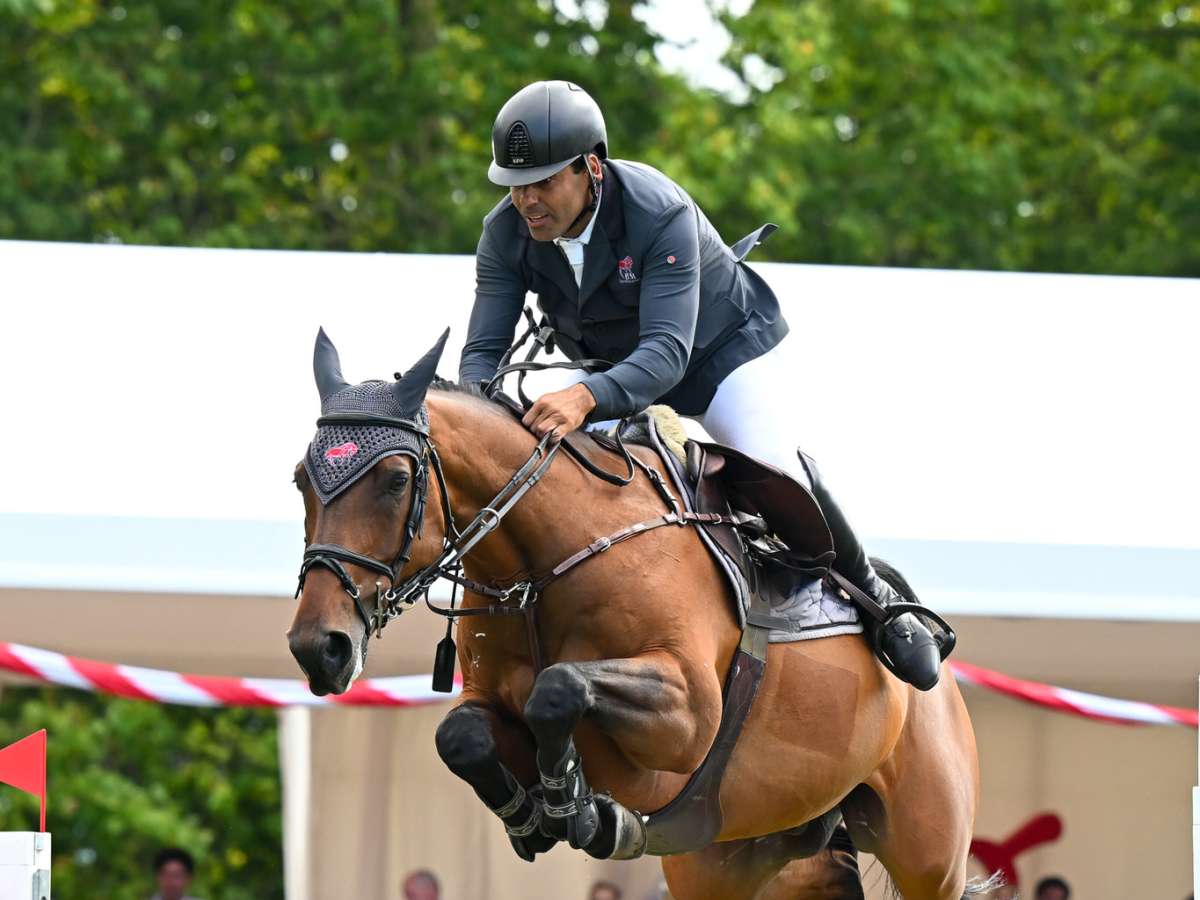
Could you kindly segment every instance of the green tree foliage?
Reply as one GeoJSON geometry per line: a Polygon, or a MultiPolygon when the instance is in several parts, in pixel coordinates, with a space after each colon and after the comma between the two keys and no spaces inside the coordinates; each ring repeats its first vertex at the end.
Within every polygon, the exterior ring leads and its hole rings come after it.
{"type": "Polygon", "coordinates": [[[782,258],[837,263],[1180,275],[1200,275],[1200,46],[1200,12],[1174,2],[1131,3],[1127,0],[844,0],[840,2],[756,3],[747,16],[725,20],[735,39],[728,62],[753,85],[749,102],[714,121],[716,147],[698,146],[689,160],[703,195],[745,229],[766,216],[787,225],[769,249],[782,258]],[[718,168],[734,162],[745,178],[721,179],[718,168]]]}
{"type": "Polygon", "coordinates": [[[415,252],[472,252],[482,216],[500,195],[485,179],[491,121],[503,100],[530,79],[567,76],[593,90],[609,116],[614,154],[658,164],[697,196],[729,239],[770,218],[784,228],[766,249],[773,258],[815,262],[1200,275],[1200,50],[1200,14],[1177,0],[819,0],[759,0],[744,17],[723,17],[734,39],[726,61],[747,81],[749,98],[724,98],[664,72],[633,0],[362,0],[241,0],[122,2],[103,0],[0,0],[0,236],[38,239],[415,252]]]}
{"type": "Polygon", "coordinates": [[[602,20],[568,19],[548,4],[429,0],[265,2],[261,0],[160,0],[154,3],[43,2],[14,7],[0,17],[0,158],[0,235],[29,238],[285,248],[473,252],[482,215],[501,196],[484,178],[490,155],[490,123],[503,100],[526,82],[551,73],[590,84],[605,103],[630,115],[613,117],[616,137],[651,131],[682,83],[658,74],[647,35],[626,1],[609,5],[602,20]],[[595,57],[603,56],[618,78],[596,77],[595,57]]]}
{"type": "MultiPolygon", "coordinates": [[[[283,897],[281,801],[275,716],[271,711],[172,707],[56,689],[6,688],[0,696],[0,747],[44,727],[48,732],[48,827],[55,843],[52,879],[55,897],[143,900],[153,892],[152,859],[157,850],[170,845],[185,847],[198,859],[193,893],[208,900],[260,900],[283,897]]],[[[37,799],[0,785],[0,830],[36,830],[37,799]]]]}

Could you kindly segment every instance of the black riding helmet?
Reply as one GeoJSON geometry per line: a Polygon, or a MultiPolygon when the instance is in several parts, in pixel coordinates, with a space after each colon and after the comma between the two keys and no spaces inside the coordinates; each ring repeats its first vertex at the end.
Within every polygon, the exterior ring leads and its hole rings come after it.
{"type": "Polygon", "coordinates": [[[493,158],[488,175],[493,183],[507,188],[535,183],[551,176],[586,154],[596,152],[602,160],[607,156],[607,135],[603,116],[596,102],[579,85],[557,80],[536,82],[525,87],[506,102],[496,118],[492,134],[493,158]]]}

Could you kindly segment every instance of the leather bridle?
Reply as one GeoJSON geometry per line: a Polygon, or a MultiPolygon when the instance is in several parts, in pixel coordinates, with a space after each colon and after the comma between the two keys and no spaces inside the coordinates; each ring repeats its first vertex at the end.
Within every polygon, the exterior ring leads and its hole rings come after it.
{"type": "MultiPolygon", "coordinates": [[[[474,591],[507,600],[512,591],[502,591],[472,582],[461,575],[462,558],[480,541],[497,528],[505,515],[544,474],[561,445],[551,443],[549,435],[540,441],[529,458],[502,489],[461,531],[457,528],[442,467],[435,445],[418,431],[422,446],[420,457],[407,453],[415,462],[413,497],[400,549],[390,564],[338,544],[322,543],[306,546],[295,596],[300,596],[308,572],[317,566],[331,570],[353,602],[369,633],[379,636],[387,623],[415,604],[424,596],[431,609],[444,615],[470,615],[472,610],[442,610],[429,603],[428,590],[440,578],[446,578],[474,591]],[[432,562],[401,582],[398,576],[410,559],[413,545],[422,533],[430,469],[437,481],[446,528],[442,550],[432,562]],[[364,605],[361,590],[342,563],[357,565],[386,578],[388,583],[376,582],[374,608],[369,610],[364,605]]],[[[364,423],[380,424],[365,416],[364,423]]]]}
{"type": "MultiPolygon", "coordinates": [[[[539,441],[526,461],[495,496],[460,531],[456,524],[439,456],[433,442],[422,435],[423,450],[414,481],[414,495],[401,550],[390,565],[337,544],[313,544],[305,549],[296,595],[303,589],[305,577],[312,568],[322,566],[332,571],[353,602],[369,634],[380,636],[385,625],[424,598],[429,610],[450,620],[466,616],[493,615],[523,615],[526,620],[531,656],[536,672],[542,669],[540,642],[537,631],[536,605],[544,588],[576,566],[625,540],[665,525],[739,525],[735,517],[687,511],[656,470],[631,454],[619,439],[610,442],[594,437],[600,445],[625,457],[631,474],[625,479],[597,469],[613,483],[628,485],[639,468],[653,484],[671,512],[634,524],[594,541],[568,557],[542,577],[523,580],[502,588],[476,582],[462,575],[463,560],[478,543],[498,528],[505,516],[541,479],[562,448],[578,459],[583,453],[569,443],[569,437],[553,443],[549,434],[539,441]],[[413,542],[420,537],[429,484],[429,470],[437,481],[446,528],[442,550],[434,560],[401,582],[398,576],[410,557],[413,542]],[[388,584],[376,580],[374,608],[365,607],[360,589],[342,563],[358,565],[387,578],[388,584]],[[455,585],[449,608],[433,605],[428,590],[443,577],[455,585]],[[494,600],[483,607],[455,607],[458,586],[494,600]]],[[[505,404],[517,415],[520,408],[510,402],[505,404]]]]}
{"type": "MultiPolygon", "coordinates": [[[[414,460],[413,497],[400,549],[390,564],[337,544],[311,544],[305,549],[295,597],[300,597],[307,573],[318,566],[332,571],[355,607],[370,635],[381,636],[384,626],[423,599],[431,611],[448,619],[447,628],[458,617],[486,615],[524,615],[534,672],[542,670],[542,657],[537,625],[537,603],[544,588],[571,569],[616,544],[656,528],[671,525],[740,525],[734,516],[688,511],[655,469],[634,456],[622,442],[620,426],[612,439],[591,435],[599,445],[623,458],[628,474],[618,476],[595,465],[567,436],[556,442],[546,434],[501,490],[461,530],[457,527],[442,466],[435,444],[425,431],[401,420],[357,414],[354,419],[368,425],[385,425],[416,433],[419,452],[399,451],[414,460]],[[505,588],[475,582],[462,574],[463,559],[479,542],[497,529],[506,515],[542,478],[561,448],[593,475],[617,487],[631,484],[640,468],[671,511],[597,539],[565,559],[542,577],[519,581],[505,588]],[[398,578],[410,559],[413,545],[422,533],[431,470],[437,481],[445,527],[442,550],[434,560],[404,580],[398,578]],[[364,606],[361,589],[346,570],[344,563],[360,566],[387,579],[387,586],[377,579],[373,607],[364,606]],[[428,591],[441,578],[454,584],[449,607],[434,606],[428,591]],[[483,607],[455,607],[458,587],[494,600],[483,607]]],[[[533,356],[547,345],[550,329],[537,326],[527,308],[530,327],[505,355],[495,378],[485,386],[484,393],[520,420],[525,410],[497,389],[506,373],[519,372],[518,393],[529,406],[521,386],[526,372],[550,368],[578,368],[607,363],[599,360],[582,360],[566,363],[534,363],[533,356]],[[509,364],[511,357],[531,335],[536,340],[525,361],[509,364]]],[[[435,665],[435,687],[439,683],[435,665]]]]}

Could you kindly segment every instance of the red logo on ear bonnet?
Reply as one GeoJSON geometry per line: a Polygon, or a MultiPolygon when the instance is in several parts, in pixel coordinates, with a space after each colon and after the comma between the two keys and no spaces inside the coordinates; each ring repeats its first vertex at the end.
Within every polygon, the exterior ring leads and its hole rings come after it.
{"type": "Polygon", "coordinates": [[[324,455],[326,460],[332,460],[348,458],[353,456],[358,452],[359,448],[355,442],[349,441],[338,446],[332,447],[326,451],[324,455]]]}

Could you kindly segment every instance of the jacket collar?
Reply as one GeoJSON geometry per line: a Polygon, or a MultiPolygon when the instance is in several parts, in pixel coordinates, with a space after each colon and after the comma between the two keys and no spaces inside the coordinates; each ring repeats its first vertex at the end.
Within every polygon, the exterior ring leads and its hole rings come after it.
{"type": "Polygon", "coordinates": [[[583,274],[578,299],[580,308],[605,281],[616,267],[615,243],[624,233],[624,219],[621,187],[610,166],[605,166],[605,177],[603,183],[603,200],[598,211],[598,221],[591,239],[585,249],[583,274]]]}
{"type": "Polygon", "coordinates": [[[625,234],[625,228],[621,187],[610,166],[604,165],[605,178],[602,183],[602,197],[594,229],[585,250],[582,285],[576,286],[573,272],[559,248],[551,241],[544,242],[533,240],[529,234],[528,225],[521,216],[517,214],[517,232],[528,241],[527,257],[531,266],[553,281],[566,297],[576,299],[580,306],[602,285],[616,266],[614,242],[625,234]]]}

